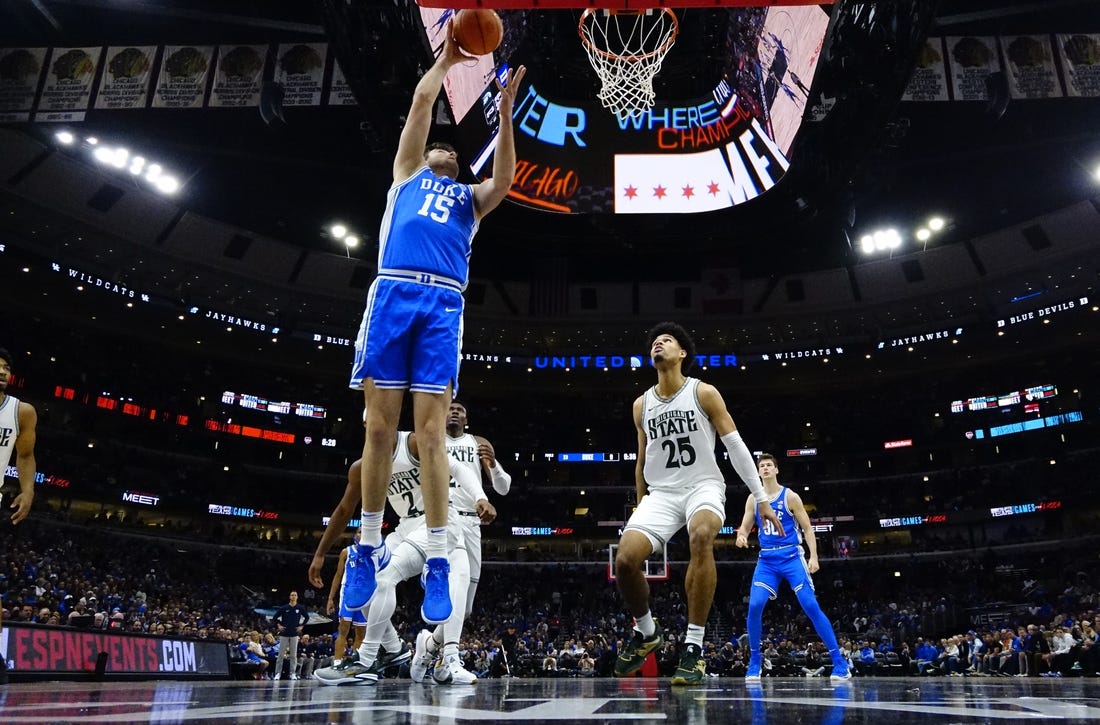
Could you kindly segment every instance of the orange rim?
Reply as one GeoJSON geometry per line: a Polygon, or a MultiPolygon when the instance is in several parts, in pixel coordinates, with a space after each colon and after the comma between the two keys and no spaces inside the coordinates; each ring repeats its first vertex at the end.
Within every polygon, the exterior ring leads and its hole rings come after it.
{"type": "MultiPolygon", "coordinates": [[[[636,62],[654,57],[668,52],[677,39],[679,27],[676,15],[670,8],[653,8],[659,10],[671,18],[672,28],[666,41],[653,51],[641,54],[622,55],[601,49],[593,45],[586,34],[584,29],[587,20],[596,13],[596,9],[588,8],[582,12],[578,24],[578,33],[584,46],[588,51],[610,60],[625,60],[629,62],[636,62]]],[[[609,9],[608,13],[614,15],[637,15],[645,11],[639,10],[623,10],[609,9]]]]}

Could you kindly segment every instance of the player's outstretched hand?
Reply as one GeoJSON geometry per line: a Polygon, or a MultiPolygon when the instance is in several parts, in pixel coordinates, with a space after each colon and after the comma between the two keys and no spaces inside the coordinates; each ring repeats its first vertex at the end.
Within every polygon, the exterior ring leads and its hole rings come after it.
{"type": "Polygon", "coordinates": [[[500,99],[499,110],[502,116],[506,114],[510,118],[518,88],[526,73],[526,67],[521,64],[518,68],[509,70],[506,83],[502,85],[498,77],[496,80],[497,87],[500,91],[500,99]]]}
{"type": "Polygon", "coordinates": [[[785,531],[782,524],[779,520],[769,502],[765,501],[758,504],[757,509],[760,519],[770,521],[775,528],[779,536],[785,535],[785,531]]]}

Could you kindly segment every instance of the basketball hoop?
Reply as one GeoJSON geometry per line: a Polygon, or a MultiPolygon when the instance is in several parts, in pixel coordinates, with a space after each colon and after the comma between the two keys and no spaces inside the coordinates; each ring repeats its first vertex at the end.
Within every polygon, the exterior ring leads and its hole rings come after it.
{"type": "Polygon", "coordinates": [[[676,41],[679,28],[675,12],[666,8],[634,10],[594,9],[590,8],[581,13],[578,29],[582,43],[591,64],[601,81],[601,89],[598,95],[602,105],[621,118],[636,117],[653,106],[655,99],[653,81],[667,53],[676,41]]]}

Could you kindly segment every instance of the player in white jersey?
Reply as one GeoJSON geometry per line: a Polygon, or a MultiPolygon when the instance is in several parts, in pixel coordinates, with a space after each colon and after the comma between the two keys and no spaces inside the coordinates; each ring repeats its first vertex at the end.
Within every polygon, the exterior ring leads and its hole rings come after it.
{"type": "MultiPolygon", "coordinates": [[[[474,599],[479,581],[482,563],[481,525],[491,523],[496,517],[495,507],[488,501],[481,483],[483,471],[498,494],[507,496],[511,485],[511,477],[495,458],[495,450],[487,438],[466,433],[468,417],[465,405],[456,400],[451,402],[448,413],[446,447],[448,455],[453,462],[457,462],[467,473],[462,486],[456,476],[451,480],[451,503],[464,532],[470,572],[470,584],[465,598],[464,619],[472,613],[474,599]]],[[[425,630],[418,636],[412,669],[415,676],[434,659],[434,653],[449,640],[443,624],[432,632],[425,630]]]]}
{"type": "MultiPolygon", "coordinates": [[[[427,539],[420,476],[420,466],[415,434],[399,432],[393,457],[393,471],[387,494],[389,504],[401,521],[387,539],[387,548],[392,552],[390,564],[378,574],[376,591],[366,610],[367,633],[357,652],[337,666],[320,670],[314,676],[324,684],[373,683],[384,670],[408,661],[411,655],[406,645],[398,640],[391,618],[396,606],[396,585],[421,574],[426,557],[427,539]]],[[[457,647],[465,607],[457,607],[444,627],[449,636],[444,647],[444,663],[439,669],[439,681],[472,684],[478,679],[462,667],[457,647]]],[[[453,516],[448,528],[451,574],[451,599],[462,604],[469,582],[468,562],[462,529],[453,516]]],[[[450,475],[462,480],[469,476],[455,461],[448,460],[450,475]]]]}
{"type": "Polygon", "coordinates": [[[720,393],[712,386],[682,374],[694,361],[694,344],[684,328],[668,321],[654,327],[649,334],[651,362],[658,372],[658,383],[633,402],[633,413],[639,448],[636,469],[637,507],[627,523],[615,559],[616,581],[628,608],[635,619],[634,635],[614,664],[616,677],[632,674],[641,668],[647,655],[661,647],[664,635],[649,611],[649,588],[641,565],[655,551],[662,549],[673,535],[686,525],[690,544],[690,560],[685,582],[688,606],[688,627],[680,662],[671,683],[675,685],[702,684],[706,667],[702,654],[704,628],[712,604],[717,578],[712,546],[725,517],[725,483],[715,456],[715,440],[718,436],[728,452],[733,467],[755,496],[761,516],[783,530],[769,504],[751,454],[737,431],[720,393]]]}
{"type": "MultiPolygon", "coordinates": [[[[14,451],[20,491],[9,507],[15,510],[11,517],[12,524],[17,524],[28,516],[33,502],[36,471],[36,462],[34,454],[37,416],[33,406],[12,396],[7,393],[12,374],[12,356],[6,349],[0,348],[0,472],[6,471],[14,451]]],[[[5,659],[0,655],[0,683],[6,682],[7,672],[5,659]]],[[[2,473],[0,473],[0,484],[2,484],[2,473]]]]}

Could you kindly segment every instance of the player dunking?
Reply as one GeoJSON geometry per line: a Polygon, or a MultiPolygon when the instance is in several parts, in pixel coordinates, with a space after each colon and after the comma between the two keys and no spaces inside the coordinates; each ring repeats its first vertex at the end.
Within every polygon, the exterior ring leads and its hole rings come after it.
{"type": "Polygon", "coordinates": [[[453,610],[448,591],[447,534],[448,477],[443,424],[451,396],[457,389],[463,306],[462,292],[467,284],[472,241],[480,220],[503,201],[516,174],[512,114],[516,92],[526,71],[523,65],[510,74],[500,93],[500,123],[491,179],[472,185],[458,183],[459,166],[454,150],[443,144],[426,145],[434,104],[449,68],[465,59],[448,25],[441,55],[417,84],[393,165],[393,179],[379,236],[378,274],[370,289],[357,341],[350,387],[364,390],[368,417],[362,469],[362,542],[348,555],[346,592],[349,608],[365,607],[374,593],[376,572],[387,565],[390,555],[381,539],[381,526],[392,462],[391,452],[405,389],[412,391],[414,428],[420,447],[427,535],[422,616],[428,623],[445,623],[453,610]]]}
{"type": "Polygon", "coordinates": [[[694,344],[687,332],[675,323],[663,322],[649,332],[651,360],[658,373],[658,383],[634,401],[633,410],[639,449],[636,470],[637,507],[626,525],[615,560],[616,579],[626,605],[635,619],[634,635],[615,661],[615,676],[626,676],[640,669],[647,655],[663,645],[663,633],[649,611],[649,587],[642,570],[643,561],[686,525],[690,544],[690,560],[685,583],[688,606],[688,624],[683,653],[671,683],[675,685],[702,684],[706,669],[702,653],[704,630],[713,599],[717,578],[712,546],[724,519],[725,483],[715,456],[715,437],[721,438],[734,469],[753,493],[762,517],[783,530],[767,500],[750,453],[737,430],[720,393],[712,386],[682,374],[694,361],[694,344]]]}
{"type": "Polygon", "coordinates": [[[816,599],[811,574],[819,570],[815,535],[808,515],[798,494],[779,484],[777,480],[778,468],[775,457],[770,454],[764,454],[759,457],[758,468],[769,506],[780,522],[786,522],[789,527],[785,530],[775,528],[770,521],[761,521],[755,499],[750,496],[746,502],[744,516],[737,533],[736,546],[747,548],[747,538],[755,521],[759,532],[760,552],[758,563],[753,575],[747,622],[750,650],[750,659],[746,673],[746,680],[760,680],[762,666],[761,639],[763,611],[768,600],[775,598],[784,579],[790,584],[800,605],[828,649],[833,665],[831,681],[840,682],[851,678],[847,660],[841,652],[832,626],[816,599]],[[802,542],[807,544],[809,560],[803,559],[802,542]]]}

